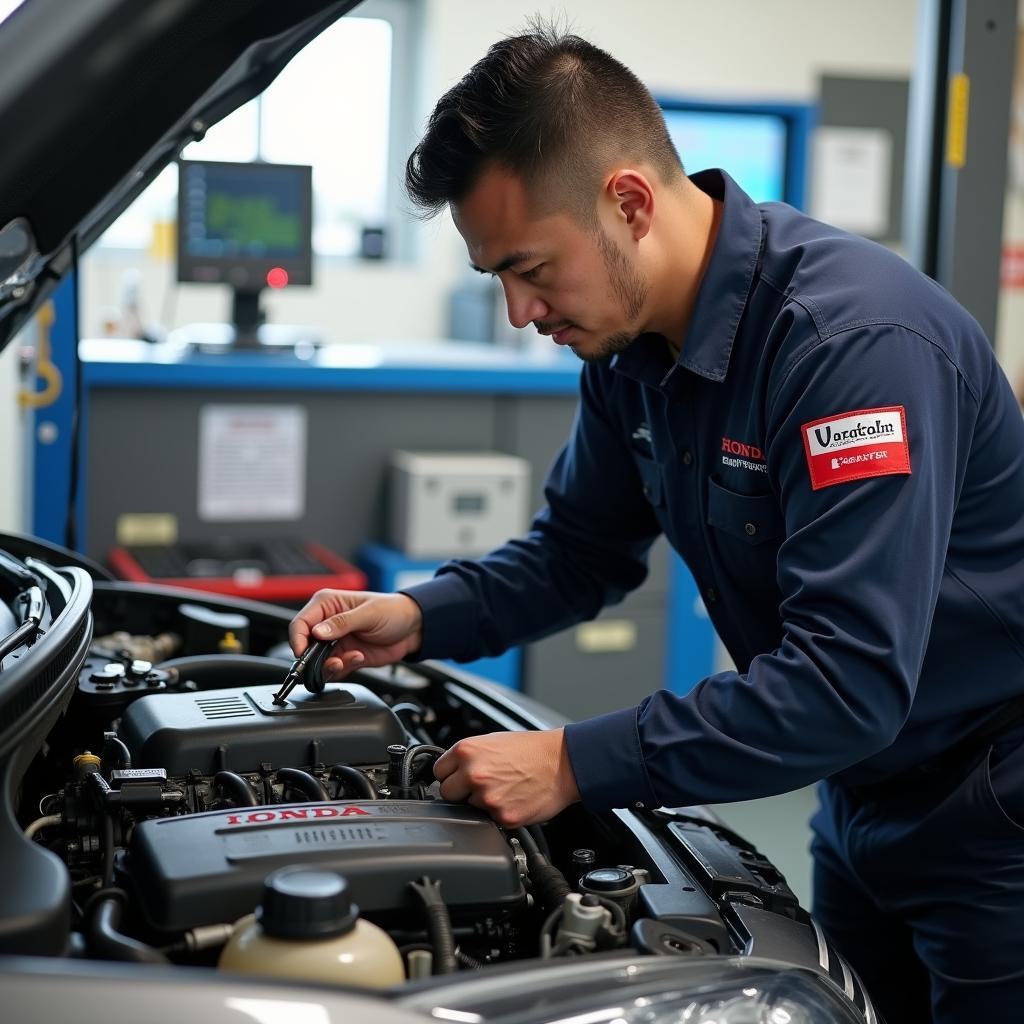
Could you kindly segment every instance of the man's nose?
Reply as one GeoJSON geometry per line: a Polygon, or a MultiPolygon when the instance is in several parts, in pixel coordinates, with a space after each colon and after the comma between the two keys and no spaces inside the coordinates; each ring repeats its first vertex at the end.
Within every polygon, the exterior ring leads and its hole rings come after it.
{"type": "Polygon", "coordinates": [[[536,320],[542,320],[546,318],[549,308],[533,289],[509,284],[504,287],[509,322],[516,328],[523,328],[536,320]]]}

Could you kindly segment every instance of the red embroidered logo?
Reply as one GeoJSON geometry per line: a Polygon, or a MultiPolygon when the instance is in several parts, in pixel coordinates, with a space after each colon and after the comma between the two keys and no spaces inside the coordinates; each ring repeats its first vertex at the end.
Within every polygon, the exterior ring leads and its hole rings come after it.
{"type": "Polygon", "coordinates": [[[813,421],[802,426],[801,431],[813,490],[840,483],[876,476],[911,473],[904,406],[891,406],[847,412],[813,421]]]}
{"type": "Polygon", "coordinates": [[[759,447],[739,442],[727,437],[722,437],[722,452],[739,457],[752,459],[760,461],[764,461],[764,455],[762,451],[759,447]]]}

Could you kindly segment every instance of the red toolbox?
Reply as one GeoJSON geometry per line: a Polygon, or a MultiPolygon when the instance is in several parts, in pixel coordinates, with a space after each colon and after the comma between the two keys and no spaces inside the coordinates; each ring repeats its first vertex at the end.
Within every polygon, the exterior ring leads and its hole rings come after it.
{"type": "Polygon", "coordinates": [[[111,549],[108,559],[111,568],[120,578],[134,582],[162,584],[269,602],[303,603],[317,590],[323,588],[354,590],[366,590],[367,578],[363,572],[319,543],[290,538],[253,540],[226,539],[158,545],[121,546],[111,549]]]}

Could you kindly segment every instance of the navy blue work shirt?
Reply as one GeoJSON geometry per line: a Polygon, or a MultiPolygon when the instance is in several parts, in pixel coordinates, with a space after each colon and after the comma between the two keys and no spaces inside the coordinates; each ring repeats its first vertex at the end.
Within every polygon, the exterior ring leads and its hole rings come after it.
{"type": "Polygon", "coordinates": [[[829,776],[857,785],[882,780],[942,751],[1024,686],[1024,420],[980,326],[941,287],[884,248],[821,223],[782,204],[757,205],[722,171],[705,171],[691,180],[724,205],[720,227],[678,360],[661,336],[643,335],[618,356],[584,366],[576,425],[546,480],[546,501],[529,534],[478,560],[449,562],[433,580],[405,591],[424,609],[423,657],[479,658],[594,616],[645,578],[647,550],[662,531],[692,570],[715,628],[739,668],[703,678],[683,697],[661,689],[633,707],[566,726],[567,749],[581,795],[589,807],[680,805],[754,798],[790,790],[829,776]]]}

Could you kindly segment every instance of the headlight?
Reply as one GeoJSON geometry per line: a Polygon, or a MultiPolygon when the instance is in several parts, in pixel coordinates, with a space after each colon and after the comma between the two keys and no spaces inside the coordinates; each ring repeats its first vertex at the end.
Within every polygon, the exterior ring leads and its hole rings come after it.
{"type": "Polygon", "coordinates": [[[749,981],[739,990],[733,985],[697,992],[679,991],[636,997],[627,1006],[617,1006],[599,1014],[574,1015],[560,1018],[556,1024],[827,1024],[851,1021],[858,1019],[848,1013],[847,1007],[813,977],[799,972],[788,972],[749,981]]]}
{"type": "Polygon", "coordinates": [[[585,962],[491,976],[488,980],[457,983],[418,993],[402,1002],[450,1024],[876,1024],[871,1006],[860,1007],[824,974],[787,964],[753,958],[654,957],[624,961],[585,962]]]}

